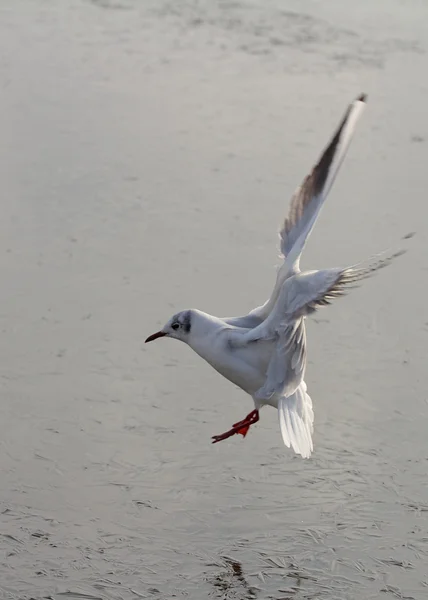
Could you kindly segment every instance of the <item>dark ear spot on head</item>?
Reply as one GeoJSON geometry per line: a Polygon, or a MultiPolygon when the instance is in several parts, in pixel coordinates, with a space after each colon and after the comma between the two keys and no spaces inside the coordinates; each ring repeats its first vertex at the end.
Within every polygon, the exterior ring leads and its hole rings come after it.
{"type": "Polygon", "coordinates": [[[189,333],[191,329],[191,313],[190,311],[186,311],[183,316],[183,328],[186,333],[189,333]]]}

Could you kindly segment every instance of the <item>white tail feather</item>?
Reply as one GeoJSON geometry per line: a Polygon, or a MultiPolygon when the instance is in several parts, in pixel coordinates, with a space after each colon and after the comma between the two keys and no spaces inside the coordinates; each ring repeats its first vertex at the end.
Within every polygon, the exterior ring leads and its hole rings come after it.
{"type": "Polygon", "coordinates": [[[312,407],[312,401],[310,397],[307,393],[307,386],[303,380],[296,391],[291,395],[287,397],[280,397],[278,404],[278,411],[281,434],[285,445],[292,448],[296,454],[300,454],[304,458],[309,458],[313,450],[313,444],[312,439],[314,415],[312,407]]]}

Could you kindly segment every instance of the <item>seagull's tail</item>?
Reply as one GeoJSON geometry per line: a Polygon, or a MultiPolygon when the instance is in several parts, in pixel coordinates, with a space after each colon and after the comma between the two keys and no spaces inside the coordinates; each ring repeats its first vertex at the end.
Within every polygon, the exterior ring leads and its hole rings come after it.
{"type": "Polygon", "coordinates": [[[312,439],[314,415],[312,405],[312,401],[307,392],[306,382],[302,381],[294,393],[290,396],[280,398],[278,404],[278,411],[280,428],[284,444],[289,448],[291,446],[295,453],[300,455],[304,458],[309,458],[313,450],[313,444],[312,439]]]}

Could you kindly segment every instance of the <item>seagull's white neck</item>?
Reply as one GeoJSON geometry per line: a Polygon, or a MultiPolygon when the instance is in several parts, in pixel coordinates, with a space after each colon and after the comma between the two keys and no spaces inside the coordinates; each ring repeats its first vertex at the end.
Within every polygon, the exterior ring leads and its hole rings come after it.
{"type": "Polygon", "coordinates": [[[206,348],[220,332],[229,326],[221,319],[198,310],[193,309],[191,319],[191,329],[187,341],[188,345],[194,350],[199,353],[199,349],[206,348]]]}

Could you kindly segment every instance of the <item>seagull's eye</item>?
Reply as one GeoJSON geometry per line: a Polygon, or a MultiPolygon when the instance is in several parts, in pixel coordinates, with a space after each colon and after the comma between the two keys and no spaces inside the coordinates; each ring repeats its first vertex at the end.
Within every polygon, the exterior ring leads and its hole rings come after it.
{"type": "Polygon", "coordinates": [[[173,330],[177,330],[179,328],[179,324],[180,323],[176,322],[171,325],[171,326],[173,330]]]}

